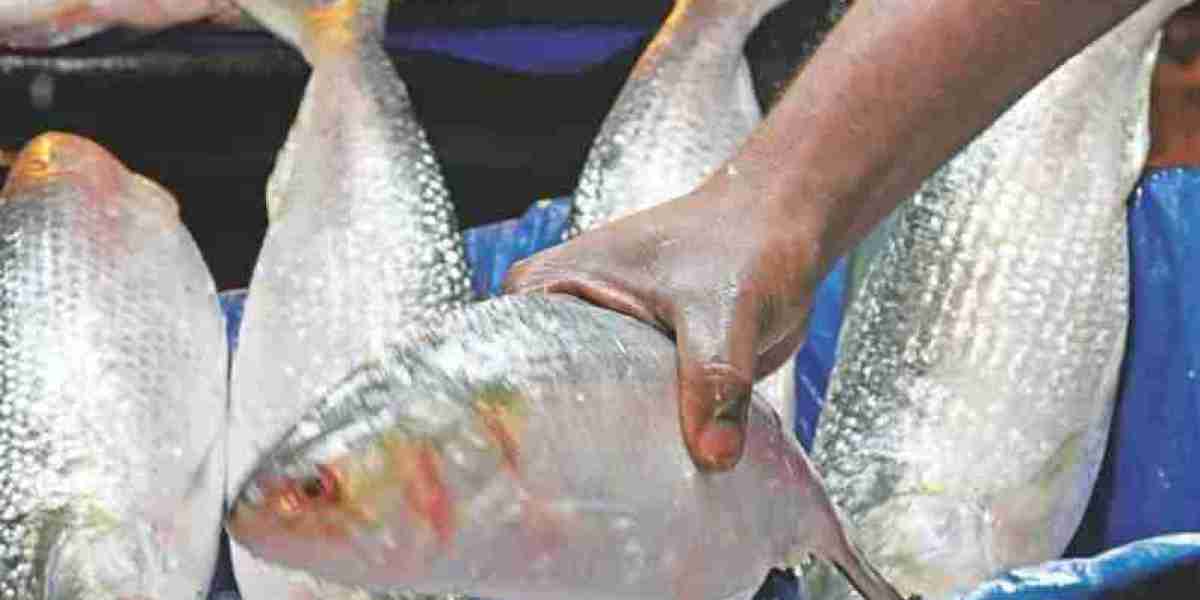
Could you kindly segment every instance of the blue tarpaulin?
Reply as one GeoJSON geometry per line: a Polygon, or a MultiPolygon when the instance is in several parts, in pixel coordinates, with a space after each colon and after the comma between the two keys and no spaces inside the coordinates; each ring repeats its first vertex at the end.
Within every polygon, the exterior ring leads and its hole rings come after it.
{"type": "MultiPolygon", "coordinates": [[[[1012,571],[984,584],[968,596],[969,600],[1106,600],[1117,597],[1158,598],[1200,598],[1200,416],[1200,276],[1200,237],[1192,234],[1192,227],[1200,228],[1200,168],[1149,171],[1132,197],[1129,211],[1132,261],[1132,320],[1120,394],[1107,456],[1088,512],[1068,555],[1080,557],[1012,571]]],[[[467,256],[473,270],[472,282],[477,295],[495,295],[510,264],[561,241],[569,210],[568,200],[539,201],[520,218],[467,231],[467,256]]],[[[806,444],[810,441],[835,355],[845,296],[846,268],[841,263],[820,287],[810,322],[810,335],[797,356],[797,434],[806,444]]],[[[782,572],[773,572],[759,597],[789,600],[797,595],[795,581],[782,572]]],[[[244,293],[233,291],[222,296],[234,346],[244,293]]],[[[219,575],[215,594],[229,588],[228,577],[219,575]]]]}

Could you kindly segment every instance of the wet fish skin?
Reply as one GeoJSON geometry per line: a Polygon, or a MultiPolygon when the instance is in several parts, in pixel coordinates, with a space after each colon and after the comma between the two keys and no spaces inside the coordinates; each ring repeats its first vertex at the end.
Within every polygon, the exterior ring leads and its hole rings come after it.
{"type": "Polygon", "coordinates": [[[241,20],[240,14],[230,0],[0,0],[0,46],[27,49],[48,49],[70,44],[117,26],[149,31],[158,30],[185,23],[203,20],[235,24],[241,20]]]}
{"type": "Polygon", "coordinates": [[[752,85],[750,69],[742,51],[746,39],[763,17],[786,0],[757,0],[735,3],[716,0],[678,0],[663,26],[636,63],[591,147],[575,192],[571,224],[566,235],[571,236],[691,192],[728,160],[760,122],[763,115],[752,85]]]}
{"type": "MultiPolygon", "coordinates": [[[[742,51],[748,37],[763,18],[787,0],[750,0],[738,3],[725,0],[678,0],[663,26],[640,57],[600,129],[585,162],[574,197],[571,219],[564,236],[570,238],[590,229],[692,192],[732,156],[762,120],[762,111],[753,86],[750,67],[742,51]]],[[[759,381],[756,388],[789,424],[794,421],[794,364],[790,361],[772,375],[759,381]]]]}
{"type": "Polygon", "coordinates": [[[680,439],[675,404],[675,346],[654,327],[567,296],[505,296],[469,306],[438,321],[414,326],[381,359],[362,364],[307,413],[242,486],[227,520],[231,536],[257,556],[347,583],[506,598],[722,598],[755,591],[769,567],[798,561],[804,551],[838,562],[874,600],[899,598],[850,547],[803,451],[767,405],[756,399],[749,421],[750,439],[743,461],[730,473],[702,474],[694,467],[680,439]]]}
{"type": "Polygon", "coordinates": [[[0,196],[0,597],[27,600],[203,599],[216,561],[224,492],[222,428],[225,409],[226,345],[214,283],[195,244],[179,220],[175,199],[158,185],[130,171],[99,145],[80,137],[51,132],[33,139],[18,156],[0,196]]]}
{"type": "MultiPolygon", "coordinates": [[[[343,0],[330,4],[257,0],[243,4],[284,39],[294,39],[313,68],[296,120],[279,155],[266,191],[270,226],[250,284],[239,349],[235,354],[231,382],[230,481],[240,480],[319,397],[320,391],[352,368],[354,357],[379,353],[395,333],[412,322],[439,317],[471,299],[463,244],[443,177],[403,84],[382,47],[384,2],[343,0]]],[[[343,600],[389,597],[320,580],[305,573],[262,563],[235,544],[231,552],[240,589],[246,600],[343,600]]]]}
{"type": "MultiPolygon", "coordinates": [[[[1149,82],[1157,52],[1158,29],[1183,0],[1154,1],[1055,71],[930,179],[898,213],[887,244],[873,260],[847,315],[827,402],[818,427],[814,455],[836,504],[846,512],[867,555],[904,590],[940,599],[1008,568],[1035,564],[1060,556],[1083,516],[1105,448],[1128,318],[1128,273],[1124,202],[1136,181],[1146,155],[1149,82]]],[[[847,598],[853,595],[844,585],[817,572],[808,585],[816,598],[847,598]]]]}

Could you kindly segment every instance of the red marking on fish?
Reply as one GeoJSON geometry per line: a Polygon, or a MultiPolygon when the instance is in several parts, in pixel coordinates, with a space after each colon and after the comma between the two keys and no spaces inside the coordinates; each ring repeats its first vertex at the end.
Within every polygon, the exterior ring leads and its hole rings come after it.
{"type": "Polygon", "coordinates": [[[412,510],[429,524],[443,546],[449,546],[456,526],[452,498],[442,474],[440,457],[436,449],[428,445],[423,445],[412,451],[409,475],[406,486],[406,497],[412,510]]]}
{"type": "Polygon", "coordinates": [[[519,443],[511,428],[496,409],[487,408],[480,411],[484,425],[493,441],[501,450],[505,466],[514,474],[519,473],[519,464],[520,460],[519,443]]]}

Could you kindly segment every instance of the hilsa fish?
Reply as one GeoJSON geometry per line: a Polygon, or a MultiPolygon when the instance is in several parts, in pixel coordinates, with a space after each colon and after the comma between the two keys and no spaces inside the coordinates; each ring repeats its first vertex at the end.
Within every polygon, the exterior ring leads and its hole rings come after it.
{"type": "Polygon", "coordinates": [[[0,47],[31,49],[47,49],[71,44],[114,27],[123,27],[135,30],[152,31],[191,22],[204,21],[234,25],[241,21],[241,14],[230,0],[0,0],[0,47]]]}
{"type": "Polygon", "coordinates": [[[217,554],[224,494],[223,425],[226,406],[224,325],[213,280],[192,238],[179,220],[177,203],[165,189],[126,168],[106,150],[86,139],[62,133],[46,133],[30,141],[17,157],[0,197],[0,597],[27,600],[193,600],[206,595],[217,554]]]}
{"type": "Polygon", "coordinates": [[[238,543],[263,560],[305,570],[329,580],[384,590],[399,587],[433,593],[456,592],[479,597],[539,599],[718,598],[752,595],[771,566],[794,564],[810,553],[833,562],[869,600],[901,598],[865,561],[847,539],[806,455],[769,406],[756,399],[750,414],[747,448],[738,468],[724,474],[699,473],[680,440],[675,401],[675,347],[654,327],[563,295],[503,296],[471,305],[434,322],[412,325],[386,356],[361,363],[309,410],[240,486],[227,519],[227,529],[238,543]]]}
{"type": "MultiPolygon", "coordinates": [[[[762,120],[762,110],[754,89],[750,67],[743,52],[747,38],[767,14],[784,4],[787,0],[678,0],[658,33],[640,57],[600,129],[586,159],[573,200],[572,217],[564,236],[569,237],[692,192],[731,158],[762,120]]],[[[756,388],[788,424],[794,422],[794,363],[788,360],[783,367],[757,383],[756,388]]]]}
{"type": "MultiPolygon", "coordinates": [[[[382,354],[387,342],[408,323],[440,317],[471,298],[462,240],[447,188],[407,92],[381,45],[387,4],[381,0],[344,0],[306,3],[287,0],[247,0],[241,5],[280,38],[295,44],[313,68],[301,105],[267,185],[268,231],[252,277],[231,375],[231,414],[229,430],[229,481],[241,481],[326,389],[352,368],[359,356],[382,354]]],[[[365,599],[371,594],[263,563],[234,544],[231,557],[241,593],[248,600],[365,599]]]]}
{"type": "MultiPolygon", "coordinates": [[[[948,597],[1004,570],[1060,557],[1081,521],[1105,450],[1128,320],[1128,268],[1125,201],[1138,178],[1148,147],[1148,97],[1161,26],[1185,0],[1154,0],[1058,68],[943,167],[900,210],[849,309],[826,404],[816,434],[814,456],[835,502],[854,526],[865,553],[902,589],[934,598],[948,597]]],[[[815,598],[845,598],[854,595],[839,582],[815,572],[808,585],[815,598]]]]}

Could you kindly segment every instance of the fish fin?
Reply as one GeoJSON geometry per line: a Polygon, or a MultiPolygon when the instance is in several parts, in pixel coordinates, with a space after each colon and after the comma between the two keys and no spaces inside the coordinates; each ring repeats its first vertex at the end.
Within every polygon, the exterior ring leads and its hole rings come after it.
{"type": "Polygon", "coordinates": [[[48,13],[29,15],[28,24],[9,27],[0,30],[0,46],[12,48],[45,50],[69,44],[109,28],[111,24],[87,2],[75,2],[48,13]]]}
{"type": "Polygon", "coordinates": [[[156,542],[150,528],[142,524],[117,524],[93,515],[84,517],[84,521],[94,521],[89,525],[79,525],[77,519],[70,519],[71,525],[62,525],[50,543],[46,556],[43,597],[47,600],[76,600],[80,598],[122,600],[167,593],[165,578],[161,575],[167,571],[167,565],[161,564],[166,555],[156,542]]]}
{"type": "Polygon", "coordinates": [[[757,594],[758,588],[748,588],[750,589],[743,590],[733,594],[721,600],[754,600],[757,594]]]}
{"type": "Polygon", "coordinates": [[[1079,475],[1079,466],[1085,458],[1083,431],[1069,435],[1049,458],[1038,474],[1025,484],[1009,488],[992,499],[990,505],[994,521],[993,529],[995,558],[1002,564],[1022,564],[1041,561],[1051,556],[1057,557],[1061,554],[1083,515],[1082,506],[1086,504],[1086,497],[1076,498],[1084,504],[1070,516],[1063,500],[1070,502],[1061,491],[1072,487],[1063,481],[1079,475]]]}
{"type": "Polygon", "coordinates": [[[359,47],[363,44],[370,45],[382,45],[385,34],[388,0],[311,0],[303,18],[303,34],[301,38],[301,49],[309,60],[315,64],[317,57],[332,51],[336,53],[342,49],[359,47]]]}
{"type": "Polygon", "coordinates": [[[840,552],[828,557],[829,562],[850,584],[865,600],[904,600],[901,595],[875,568],[852,542],[847,539],[840,552]]]}

